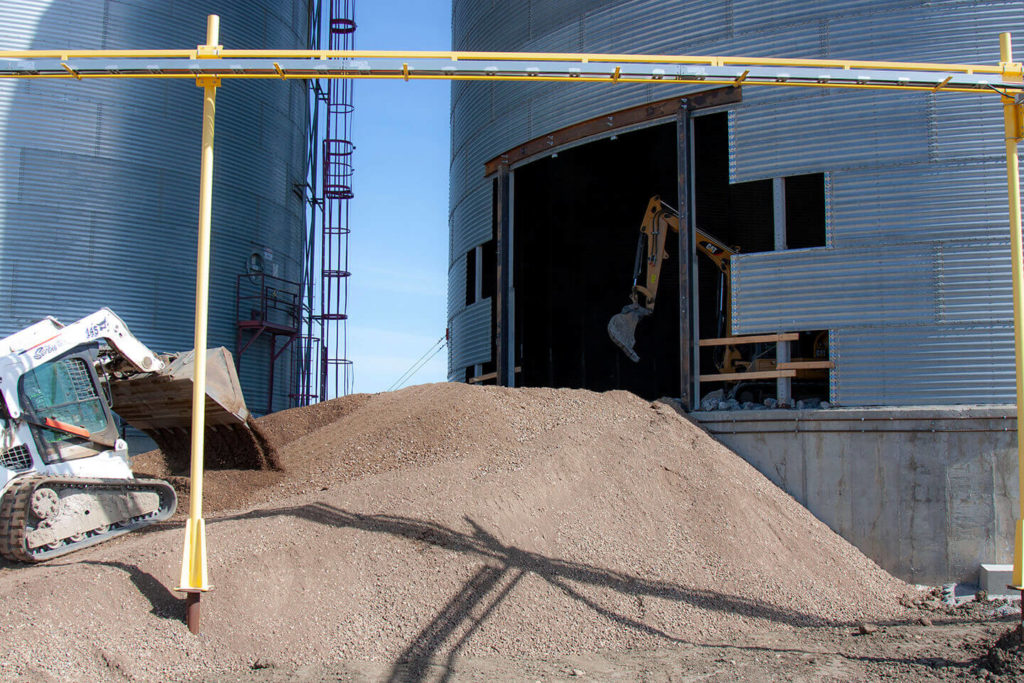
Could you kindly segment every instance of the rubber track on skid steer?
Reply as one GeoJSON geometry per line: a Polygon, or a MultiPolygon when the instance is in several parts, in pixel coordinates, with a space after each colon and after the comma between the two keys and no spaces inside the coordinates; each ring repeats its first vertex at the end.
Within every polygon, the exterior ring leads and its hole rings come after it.
{"type": "Polygon", "coordinates": [[[100,543],[115,537],[166,519],[172,515],[176,507],[177,498],[173,488],[166,481],[151,479],[91,479],[71,477],[28,476],[15,481],[0,501],[0,555],[9,560],[31,563],[40,562],[100,543]],[[40,548],[28,550],[25,540],[32,496],[35,490],[44,485],[52,485],[62,488],[74,488],[80,491],[98,490],[139,491],[154,491],[160,496],[161,508],[155,512],[121,521],[101,533],[91,532],[83,540],[76,542],[65,539],[65,543],[58,548],[40,548]]]}

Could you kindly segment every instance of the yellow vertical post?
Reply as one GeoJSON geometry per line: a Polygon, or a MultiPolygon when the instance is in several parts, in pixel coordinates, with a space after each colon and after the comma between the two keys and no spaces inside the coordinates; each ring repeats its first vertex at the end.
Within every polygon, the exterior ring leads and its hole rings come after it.
{"type": "MultiPolygon", "coordinates": [[[[1014,332],[1016,365],[1016,399],[1019,494],[1020,508],[1016,524],[1012,583],[1012,587],[1024,591],[1024,563],[1021,558],[1024,547],[1024,325],[1022,321],[1022,299],[1024,292],[1024,252],[1022,248],[1022,233],[1019,163],[1017,145],[1021,137],[1020,106],[1011,96],[1003,95],[1009,209],[1013,287],[1014,332]]],[[[1013,63],[1011,37],[1009,33],[1000,33],[1000,57],[1004,78],[1013,76],[1020,66],[1013,63]]]]}
{"type": "MultiPolygon", "coordinates": [[[[205,526],[202,516],[204,427],[205,421],[207,331],[212,202],[213,154],[216,91],[221,79],[213,77],[199,77],[196,85],[204,89],[196,283],[194,354],[194,378],[191,433],[190,507],[184,543],[180,585],[176,590],[187,593],[186,622],[191,633],[199,633],[199,602],[201,594],[210,590],[206,559],[205,526]]],[[[219,43],[219,17],[211,14],[208,18],[206,44],[197,47],[199,58],[216,56],[222,47],[219,43]]]]}

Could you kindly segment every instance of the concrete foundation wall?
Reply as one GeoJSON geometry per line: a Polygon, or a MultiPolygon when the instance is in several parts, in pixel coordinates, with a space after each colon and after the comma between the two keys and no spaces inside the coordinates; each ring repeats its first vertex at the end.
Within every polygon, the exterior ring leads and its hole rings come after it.
{"type": "Polygon", "coordinates": [[[1016,421],[1014,406],[966,406],[813,410],[715,411],[690,413],[695,420],[882,567],[908,582],[934,585],[951,581],[976,583],[981,563],[1011,563],[1018,493],[1016,421]]]}

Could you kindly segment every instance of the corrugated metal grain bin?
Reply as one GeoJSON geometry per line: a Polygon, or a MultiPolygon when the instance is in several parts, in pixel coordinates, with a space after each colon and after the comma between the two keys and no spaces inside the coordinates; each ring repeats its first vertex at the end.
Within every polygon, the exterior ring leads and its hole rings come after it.
{"type": "MultiPolygon", "coordinates": [[[[202,91],[188,81],[112,81],[53,82],[4,80],[0,92],[0,336],[50,314],[67,323],[104,305],[114,309],[143,341],[158,351],[180,351],[192,347],[202,91]]],[[[303,83],[234,81],[218,90],[209,344],[236,348],[235,279],[256,261],[267,274],[298,281],[303,257],[304,204],[292,189],[305,178],[307,102],[303,83]]],[[[308,3],[282,0],[81,0],[1,0],[0,49],[123,49],[190,48],[205,41],[206,15],[221,15],[221,43],[233,48],[305,48],[307,43],[308,3]]],[[[263,413],[267,404],[268,349],[262,339],[246,353],[240,375],[250,409],[263,413]]],[[[285,407],[289,368],[282,360],[275,383],[275,408],[285,407]]]]}
{"type": "MultiPolygon", "coordinates": [[[[720,189],[720,204],[696,199],[696,225],[716,225],[754,206],[756,197],[767,198],[768,246],[744,247],[733,261],[731,324],[734,335],[813,331],[833,363],[822,397],[842,405],[902,405],[1006,402],[1013,396],[1012,337],[1002,119],[999,98],[979,95],[743,87],[741,101],[694,115],[692,148],[700,155],[702,131],[721,130],[722,144],[696,165],[695,184],[719,165],[729,187],[720,189]],[[811,187],[820,218],[820,239],[772,250],[772,188],[799,186],[811,187]]],[[[612,52],[864,59],[994,64],[999,61],[999,32],[1008,31],[1024,39],[1024,2],[803,2],[635,0],[604,2],[454,0],[453,46],[462,50],[612,52]]],[[[495,184],[484,172],[485,163],[519,146],[588,119],[693,91],[673,86],[454,83],[452,87],[452,145],[450,203],[450,289],[470,293],[466,256],[495,239],[495,184]]],[[[449,377],[454,380],[481,378],[497,360],[486,353],[495,334],[496,316],[479,315],[486,297],[450,296],[448,316],[453,335],[449,377]]],[[[533,228],[521,221],[527,185],[536,192],[539,169],[556,184],[575,174],[604,174],[627,158],[608,146],[605,159],[556,148],[510,167],[514,212],[510,240],[517,240],[533,228]],[[568,169],[557,156],[589,159],[568,169]]],[[[514,310],[513,366],[523,360],[520,383],[544,383],[525,359],[531,310],[514,310]]],[[[614,387],[626,370],[596,370],[588,355],[585,369],[553,383],[601,389],[614,387]]],[[[581,189],[578,206],[604,201],[610,192],[596,180],[588,187],[577,179],[563,186],[581,189]]],[[[578,335],[567,327],[559,337],[597,338],[605,335],[597,317],[583,319],[578,335]]],[[[498,296],[524,302],[523,283],[506,281],[498,296]]],[[[582,297],[559,301],[564,316],[585,303],[582,297]]],[[[576,243],[555,242],[564,256],[576,243]]],[[[615,170],[625,178],[637,172],[635,166],[615,170]]],[[[729,238],[749,239],[740,225],[729,238]]],[[[569,258],[551,269],[576,267],[569,258]]],[[[631,145],[623,133],[608,139],[631,145]]],[[[545,249],[543,240],[534,240],[529,249],[545,249]]],[[[807,207],[785,205],[796,216],[807,207]]],[[[562,363],[583,364],[563,353],[562,363]]]]}

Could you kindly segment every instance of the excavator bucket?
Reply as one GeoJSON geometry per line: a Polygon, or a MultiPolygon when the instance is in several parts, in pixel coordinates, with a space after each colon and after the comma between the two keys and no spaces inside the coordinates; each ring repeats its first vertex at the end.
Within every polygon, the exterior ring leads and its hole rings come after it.
{"type": "MultiPolygon", "coordinates": [[[[158,372],[144,373],[121,379],[113,378],[110,383],[113,410],[132,426],[148,434],[162,450],[172,470],[183,470],[188,467],[191,455],[191,430],[194,368],[194,350],[167,359],[165,367],[158,372]]],[[[256,429],[246,407],[231,354],[223,347],[207,350],[204,450],[205,466],[214,469],[276,469],[276,458],[256,429]]]]}
{"type": "Polygon", "coordinates": [[[610,320],[607,327],[610,338],[633,362],[639,362],[639,356],[633,349],[635,342],[635,330],[638,323],[645,317],[651,314],[650,310],[636,303],[631,303],[623,308],[621,312],[613,316],[610,320]]]}

